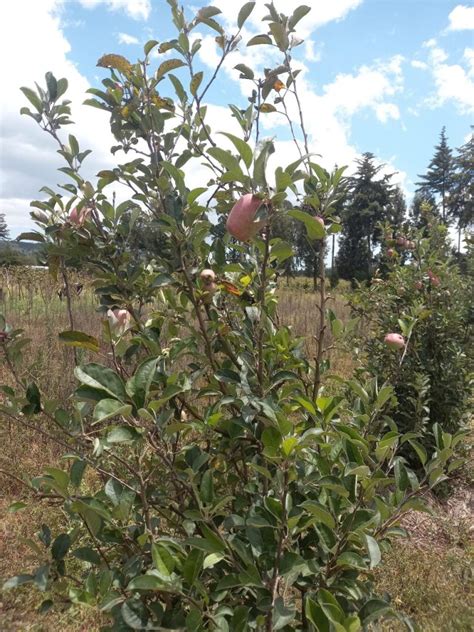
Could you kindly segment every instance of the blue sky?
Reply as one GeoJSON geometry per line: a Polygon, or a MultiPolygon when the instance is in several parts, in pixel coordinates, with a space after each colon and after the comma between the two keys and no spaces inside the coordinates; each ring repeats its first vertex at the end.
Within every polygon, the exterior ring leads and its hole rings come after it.
{"type": "MultiPolygon", "coordinates": [[[[448,0],[304,0],[313,10],[299,25],[306,42],[298,48],[297,61],[303,69],[301,89],[312,149],[322,155],[322,164],[353,164],[360,152],[371,151],[388,164],[388,171],[398,171],[397,179],[408,194],[413,192],[418,173],[424,172],[444,124],[452,147],[460,146],[468,136],[474,113],[474,5],[448,0]]],[[[80,103],[87,86],[97,86],[105,75],[95,64],[103,53],[118,52],[134,61],[141,55],[143,44],[150,38],[165,40],[174,34],[165,0],[19,0],[4,5],[0,36],[3,59],[13,57],[16,61],[6,73],[1,102],[0,211],[5,212],[13,235],[29,226],[29,200],[36,198],[40,186],[60,181],[54,170],[59,164],[52,144],[35,130],[33,122],[17,114],[23,102],[18,87],[42,79],[47,69],[69,78],[74,103],[80,103]]],[[[248,53],[236,53],[209,96],[211,126],[225,128],[228,117],[224,109],[228,102],[245,104],[245,94],[239,87],[233,66],[242,60],[260,67],[269,61],[263,46],[248,53]]],[[[84,147],[92,147],[95,155],[89,162],[90,175],[107,165],[110,140],[102,113],[90,112],[76,105],[78,128],[74,130],[84,147]]],[[[240,3],[235,0],[217,0],[207,3],[195,0],[183,3],[191,16],[196,8],[212,3],[223,11],[223,19],[231,32],[240,3]]],[[[213,34],[202,28],[203,44],[199,62],[204,70],[210,71],[216,55],[213,34]]],[[[260,19],[265,1],[260,0],[247,26],[246,37],[266,30],[260,19]]],[[[265,132],[286,139],[287,132],[277,115],[269,115],[265,132]]],[[[301,2],[275,2],[278,9],[288,14],[301,2]]],[[[285,154],[286,145],[281,145],[280,158],[285,154]]]]}

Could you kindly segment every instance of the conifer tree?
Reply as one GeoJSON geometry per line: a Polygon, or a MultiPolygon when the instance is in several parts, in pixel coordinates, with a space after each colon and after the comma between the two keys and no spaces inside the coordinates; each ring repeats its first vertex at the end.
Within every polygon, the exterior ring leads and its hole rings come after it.
{"type": "Polygon", "coordinates": [[[348,201],[342,215],[343,223],[343,228],[337,260],[338,273],[341,278],[362,280],[370,278],[374,262],[374,249],[380,241],[381,235],[378,225],[381,221],[388,219],[392,210],[392,203],[393,189],[390,183],[392,174],[380,177],[380,173],[384,167],[383,163],[376,166],[374,154],[367,152],[357,161],[358,167],[356,175],[349,179],[348,188],[348,201]]]}
{"type": "Polygon", "coordinates": [[[8,238],[9,232],[4,213],[0,213],[0,240],[4,240],[8,238]]]}
{"type": "Polygon", "coordinates": [[[440,136],[440,140],[439,144],[435,146],[435,152],[432,159],[429,164],[426,174],[419,176],[421,180],[417,183],[419,187],[418,191],[426,198],[430,195],[439,201],[439,205],[443,222],[448,222],[449,200],[453,187],[454,179],[454,164],[452,151],[448,144],[448,140],[445,127],[443,127],[440,136]]]}
{"type": "Polygon", "coordinates": [[[460,250],[461,236],[462,230],[467,228],[474,223],[474,133],[472,133],[470,139],[458,149],[454,161],[455,172],[454,172],[452,193],[450,201],[450,212],[456,223],[458,231],[458,251],[460,250]]]}

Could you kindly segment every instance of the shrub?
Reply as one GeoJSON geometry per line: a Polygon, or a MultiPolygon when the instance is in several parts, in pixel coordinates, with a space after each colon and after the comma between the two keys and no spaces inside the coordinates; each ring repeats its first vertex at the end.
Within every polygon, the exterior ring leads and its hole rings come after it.
{"type": "MultiPolygon", "coordinates": [[[[447,228],[433,216],[428,205],[424,205],[423,210],[429,228],[412,232],[410,243],[410,256],[405,264],[399,264],[398,259],[385,261],[385,274],[379,274],[368,287],[359,287],[352,301],[353,306],[363,317],[361,347],[370,371],[393,384],[399,405],[393,415],[400,431],[422,431],[436,423],[444,430],[453,432],[462,426],[467,410],[472,367],[471,345],[472,333],[472,320],[470,316],[470,298],[472,294],[472,277],[461,276],[457,265],[450,255],[447,228]],[[386,332],[397,332],[407,338],[407,351],[401,364],[402,354],[395,353],[383,343],[386,332]]],[[[388,230],[388,240],[390,244],[395,240],[388,230]]],[[[406,246],[402,245],[399,250],[406,255],[406,246]]]]}
{"type": "MultiPolygon", "coordinates": [[[[189,39],[193,27],[218,29],[223,61],[236,46],[240,35],[226,36],[216,20],[217,8],[203,8],[189,24],[175,1],[169,1],[179,38],[160,44],[158,54],[174,51],[150,73],[152,42],[145,44],[145,60],[134,65],[119,55],[105,55],[98,64],[111,70],[102,90],[93,89],[90,105],[110,112],[111,128],[127,161],[100,173],[95,185],[82,179],[80,167],[87,154],[71,134],[66,145],[60,138],[61,126],[70,122],[68,102],[60,102],[68,83],[46,74],[47,89],[23,90],[36,111],[24,110],[58,141],[66,165],[68,199],[48,188],[49,200],[33,203],[46,215],[37,221],[44,230],[32,236],[44,244],[51,272],[61,275],[68,289],[68,259],[79,260],[91,271],[104,318],[103,340],[76,330],[70,309],[70,328],[59,337],[77,351],[75,375],[78,385],[70,408],[47,398],[22,365],[23,334],[0,322],[2,348],[13,382],[3,387],[2,414],[18,428],[29,428],[60,444],[66,450],[62,467],[51,467],[28,484],[34,500],[61,503],[69,528],[55,533],[45,524],[31,546],[40,561],[36,570],[9,579],[6,588],[30,583],[67,601],[99,608],[111,618],[112,629],[263,630],[317,629],[354,631],[392,610],[389,603],[373,596],[371,572],[380,561],[380,548],[400,533],[397,520],[408,509],[421,506],[420,495],[444,478],[461,437],[435,430],[436,451],[426,455],[411,435],[403,436],[388,415],[394,401],[392,386],[373,380],[364,385],[353,378],[345,386],[351,397],[331,395],[324,385],[327,360],[326,328],[337,336],[345,327],[327,308],[324,238],[340,228],[334,217],[342,168],[330,174],[310,160],[302,119],[301,160],[274,171],[275,186],[268,184],[267,158],[275,150],[272,141],[254,142],[260,117],[287,98],[298,96],[291,60],[294,27],[309,9],[300,6],[288,19],[269,5],[270,32],[251,44],[271,44],[282,52],[283,62],[259,79],[242,63],[237,67],[254,92],[247,110],[230,107],[242,130],[242,137],[225,134],[233,150],[217,147],[207,123],[203,98],[216,76],[207,81],[192,65],[200,43],[189,39]],[[310,244],[317,250],[320,282],[315,358],[305,357],[303,343],[279,319],[275,292],[277,275],[292,252],[285,240],[271,237],[271,225],[283,212],[304,224],[310,244]],[[212,229],[206,199],[215,199],[214,212],[226,215],[242,195],[257,192],[263,201],[255,217],[264,226],[249,243],[232,245],[242,255],[229,264],[230,235],[211,237],[212,229]],[[123,246],[126,226],[119,218],[126,212],[151,214],[167,240],[167,247],[150,258],[132,257],[123,246]],[[183,168],[198,158],[210,167],[212,176],[207,188],[188,189],[183,168]],[[423,462],[423,475],[417,476],[396,452],[409,439],[423,462]],[[118,205],[108,200],[106,188],[116,181],[129,187],[132,197],[118,205]],[[192,73],[189,94],[173,71],[182,65],[192,73]],[[166,75],[176,90],[175,101],[162,95],[166,75]],[[287,195],[299,200],[299,208],[287,209],[287,195]]],[[[247,2],[238,15],[239,30],[255,4],[247,2]]],[[[41,608],[53,605],[48,596],[41,608]]]]}

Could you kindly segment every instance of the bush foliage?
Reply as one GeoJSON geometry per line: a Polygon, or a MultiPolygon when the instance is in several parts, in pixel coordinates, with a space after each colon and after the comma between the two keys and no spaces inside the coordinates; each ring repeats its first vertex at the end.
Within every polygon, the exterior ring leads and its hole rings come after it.
{"type": "Polygon", "coordinates": [[[393,386],[375,378],[362,384],[356,378],[329,392],[327,328],[337,337],[346,326],[329,311],[324,266],[326,237],[340,229],[335,213],[343,169],[328,173],[311,159],[303,118],[294,136],[301,158],[270,173],[267,164],[275,144],[260,137],[260,117],[299,102],[292,52],[300,42],[293,33],[309,7],[299,7],[287,18],[269,4],[268,31],[246,44],[270,46],[281,53],[281,63],[258,77],[242,63],[237,68],[251,87],[248,107],[230,106],[242,135],[224,134],[230,149],[218,145],[207,122],[204,98],[217,77],[194,69],[200,41],[192,37],[195,26],[215,31],[223,62],[239,43],[242,26],[256,3],[248,2],[239,10],[237,34],[227,36],[218,22],[218,8],[206,7],[189,23],[175,1],[169,0],[178,37],[163,43],[147,42],[144,59],[134,65],[120,55],[104,55],[98,65],[109,70],[102,89],[92,89],[88,104],[107,112],[121,162],[113,169],[100,171],[96,183],[82,180],[81,166],[87,155],[73,134],[63,143],[61,128],[71,122],[66,80],[46,74],[46,88],[22,89],[34,109],[22,109],[57,140],[69,181],[58,191],[44,188],[48,200],[35,202],[33,216],[42,230],[23,236],[43,243],[52,274],[62,277],[68,295],[68,261],[79,261],[91,272],[104,320],[103,339],[76,330],[70,308],[70,327],[60,338],[75,349],[77,388],[70,403],[46,399],[39,384],[30,382],[23,358],[27,343],[22,332],[2,323],[2,347],[13,381],[3,387],[2,414],[14,427],[34,429],[64,447],[62,467],[51,467],[27,484],[34,500],[60,503],[70,526],[59,534],[44,525],[31,547],[39,562],[36,570],[9,579],[6,588],[31,583],[48,595],[41,609],[52,607],[55,599],[96,607],[110,616],[110,629],[265,630],[307,629],[355,632],[383,615],[395,614],[389,602],[373,594],[371,570],[379,564],[383,547],[402,532],[397,522],[408,509],[423,507],[422,495],[446,476],[462,436],[434,426],[434,450],[425,451],[416,432],[403,433],[389,414],[396,403],[393,386]],[[318,258],[320,302],[315,326],[316,358],[305,356],[303,344],[279,318],[275,292],[277,276],[292,253],[290,245],[272,234],[272,226],[284,213],[303,224],[318,258]],[[255,236],[248,242],[234,242],[227,233],[216,236],[209,210],[227,216],[237,199],[251,192],[262,200],[255,217],[255,236]],[[150,217],[165,237],[162,249],[137,257],[127,247],[127,232],[141,213],[150,217]],[[197,160],[210,168],[207,186],[189,190],[185,173],[197,160]],[[398,453],[400,445],[409,445],[423,465],[417,474],[398,453]],[[128,189],[129,197],[118,205],[107,187],[118,183],[128,189]],[[149,54],[158,51],[157,67],[149,54]],[[176,96],[166,96],[169,83],[176,96]]]}

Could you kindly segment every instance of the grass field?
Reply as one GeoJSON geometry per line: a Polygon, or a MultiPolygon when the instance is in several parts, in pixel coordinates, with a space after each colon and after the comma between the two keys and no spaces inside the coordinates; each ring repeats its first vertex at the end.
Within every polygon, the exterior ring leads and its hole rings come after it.
{"type": "MultiPolygon", "coordinates": [[[[379,592],[388,593],[399,609],[415,619],[422,631],[471,631],[474,627],[472,580],[472,491],[465,473],[451,488],[443,501],[432,498],[433,516],[414,512],[407,517],[405,525],[411,536],[406,540],[399,540],[391,550],[385,552],[384,563],[374,576],[379,592]]],[[[37,378],[49,396],[62,400],[68,397],[74,387],[72,350],[59,343],[57,334],[68,327],[68,317],[65,303],[56,296],[60,285],[45,272],[30,270],[16,273],[0,272],[0,285],[3,289],[0,311],[13,326],[24,328],[32,342],[28,357],[31,374],[37,378]]],[[[1,419],[0,438],[2,449],[0,455],[0,582],[14,574],[28,570],[28,548],[25,541],[33,536],[47,516],[50,523],[52,519],[59,525],[65,518],[60,510],[50,506],[31,505],[15,513],[9,511],[10,504],[20,498],[28,504],[28,498],[20,479],[40,473],[43,467],[57,463],[61,453],[55,445],[40,437],[19,431],[1,419]]],[[[92,610],[64,609],[57,607],[45,615],[38,614],[37,608],[47,596],[26,588],[0,593],[0,631],[70,632],[99,630],[103,621],[98,613],[92,610]]],[[[316,321],[316,297],[311,291],[311,284],[301,279],[280,288],[280,315],[282,321],[292,325],[297,334],[306,335],[311,352],[311,337],[316,321]]],[[[93,293],[86,283],[82,294],[73,297],[73,312],[76,328],[97,336],[101,329],[101,316],[96,312],[93,293]]],[[[349,290],[343,286],[335,292],[331,307],[340,319],[347,320],[350,316],[345,293],[349,290]]],[[[349,353],[335,350],[332,357],[333,369],[342,375],[349,375],[353,366],[349,353]]],[[[377,630],[402,630],[401,625],[386,622],[377,630]]],[[[5,368],[0,364],[0,381],[5,381],[5,368]]]]}

